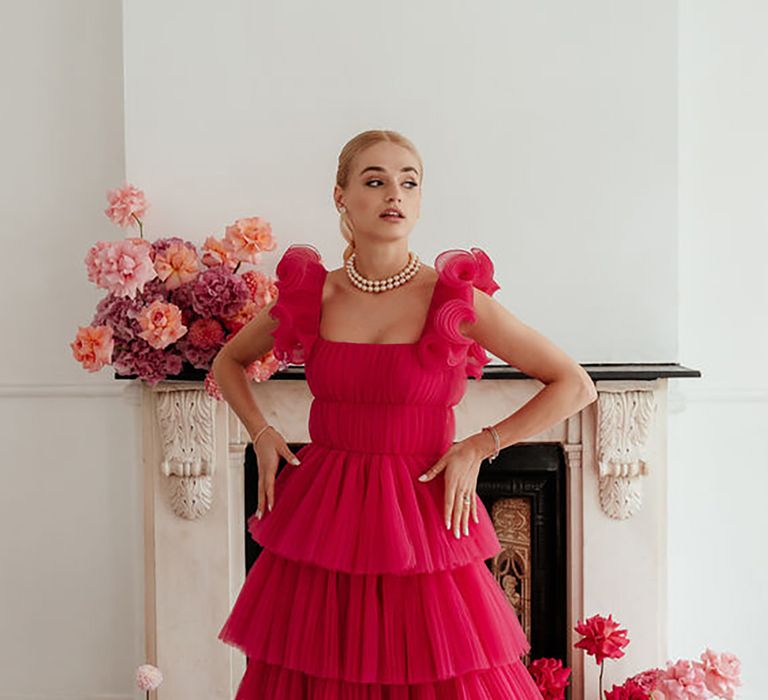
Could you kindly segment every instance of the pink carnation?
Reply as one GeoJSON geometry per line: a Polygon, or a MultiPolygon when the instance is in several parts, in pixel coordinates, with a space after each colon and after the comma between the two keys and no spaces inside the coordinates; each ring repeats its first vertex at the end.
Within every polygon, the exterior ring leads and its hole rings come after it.
{"type": "Polygon", "coordinates": [[[143,664],[138,667],[136,673],[136,681],[140,690],[145,691],[151,691],[157,689],[163,680],[163,676],[160,670],[156,667],[150,664],[143,664]]]}
{"type": "Polygon", "coordinates": [[[719,655],[708,647],[700,656],[704,673],[704,681],[707,688],[718,697],[728,700],[732,700],[735,696],[735,688],[742,685],[740,674],[740,660],[733,654],[725,652],[719,655]]]}
{"type": "Polygon", "coordinates": [[[661,673],[656,688],[663,693],[666,700],[705,700],[711,696],[705,684],[705,672],[702,664],[688,660],[680,660],[674,663],[668,660],[666,669],[661,673]]]}
{"type": "Polygon", "coordinates": [[[196,251],[192,250],[183,242],[173,241],[161,252],[156,251],[154,266],[159,278],[164,281],[166,288],[170,290],[175,289],[186,283],[195,279],[199,273],[199,268],[196,251]]]}
{"type": "Polygon", "coordinates": [[[659,668],[653,668],[636,674],[629,679],[633,681],[640,687],[647,692],[652,691],[656,686],[659,678],[663,671],[659,668]]]}
{"type": "Polygon", "coordinates": [[[134,298],[137,292],[142,290],[145,284],[157,276],[150,255],[152,245],[142,239],[130,238],[117,241],[99,241],[91,247],[85,258],[88,280],[118,296],[127,296],[134,298]]]}
{"type": "Polygon", "coordinates": [[[157,349],[163,349],[183,336],[187,331],[187,327],[182,324],[180,309],[173,304],[157,300],[138,313],[137,320],[142,330],[139,334],[141,338],[145,339],[150,346],[157,349]]]}
{"type": "Polygon", "coordinates": [[[113,222],[124,228],[130,225],[137,225],[137,219],[143,218],[148,208],[148,204],[143,191],[129,184],[125,184],[122,188],[107,191],[109,206],[104,212],[113,222]]]}
{"type": "Polygon", "coordinates": [[[226,227],[225,239],[232,252],[233,257],[237,260],[252,263],[258,262],[259,254],[263,251],[270,251],[275,249],[276,245],[269,222],[259,217],[238,218],[232,225],[226,227]]]}
{"type": "Polygon", "coordinates": [[[110,363],[114,346],[114,340],[112,328],[106,325],[88,326],[79,328],[75,339],[70,345],[75,359],[82,364],[85,369],[91,372],[97,371],[105,365],[110,363]]]}

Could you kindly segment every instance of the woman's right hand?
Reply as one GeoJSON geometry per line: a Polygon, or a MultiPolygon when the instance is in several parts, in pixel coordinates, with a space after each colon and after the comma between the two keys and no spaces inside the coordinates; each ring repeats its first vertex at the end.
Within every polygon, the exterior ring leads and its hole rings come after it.
{"type": "Polygon", "coordinates": [[[270,511],[274,508],[274,484],[280,457],[284,457],[289,463],[297,465],[301,462],[290,449],[280,433],[276,429],[269,427],[259,436],[254,446],[258,467],[258,507],[255,516],[260,519],[264,512],[265,501],[270,511]]]}

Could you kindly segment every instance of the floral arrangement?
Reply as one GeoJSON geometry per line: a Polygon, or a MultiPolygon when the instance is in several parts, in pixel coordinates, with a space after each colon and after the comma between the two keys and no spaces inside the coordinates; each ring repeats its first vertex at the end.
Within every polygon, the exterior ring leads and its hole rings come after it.
{"type": "MultiPolygon", "coordinates": [[[[108,293],[98,304],[90,324],[79,328],[70,346],[74,357],[89,372],[97,371],[106,365],[112,365],[118,376],[135,376],[153,385],[190,368],[206,371],[204,385],[207,392],[219,400],[223,398],[211,371],[212,361],[220,349],[265,306],[277,296],[275,280],[257,270],[239,271],[244,263],[255,265],[263,252],[274,250],[276,246],[269,223],[259,217],[240,218],[226,228],[223,238],[209,236],[198,250],[196,245],[177,236],[148,241],[143,237],[143,219],[149,207],[144,192],[126,183],[122,188],[107,191],[108,206],[104,212],[110,220],[123,228],[138,227],[139,236],[113,241],[97,241],[84,256],[88,279],[108,293]]],[[[247,377],[262,382],[282,367],[271,351],[246,368],[247,377]]]]}
{"type": "MultiPolygon", "coordinates": [[[[624,656],[623,648],[630,644],[626,629],[620,629],[618,623],[610,616],[595,615],[584,621],[579,621],[574,629],[583,637],[573,646],[584,650],[600,666],[599,697],[608,700],[708,700],[712,698],[734,700],[736,687],[741,685],[739,659],[734,655],[726,652],[719,654],[708,648],[700,656],[700,661],[687,660],[667,661],[665,669],[655,668],[643,671],[627,679],[620,686],[614,685],[610,691],[603,691],[603,675],[605,659],[616,659],[624,656]]],[[[571,669],[563,666],[561,660],[553,658],[539,658],[531,662],[528,668],[545,700],[563,700],[571,669]]]]}

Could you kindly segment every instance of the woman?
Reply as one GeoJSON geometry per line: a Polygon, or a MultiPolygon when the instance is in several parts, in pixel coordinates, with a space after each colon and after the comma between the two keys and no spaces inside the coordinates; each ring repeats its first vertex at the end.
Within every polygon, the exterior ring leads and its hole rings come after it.
{"type": "Polygon", "coordinates": [[[366,131],[353,138],[340,153],[334,197],[347,245],[344,266],[328,271],[313,245],[290,245],[277,264],[278,297],[221,350],[213,368],[223,395],[251,434],[259,468],[258,510],[248,521],[251,536],[263,546],[218,637],[246,652],[249,662],[235,698],[381,700],[538,699],[542,698],[520,657],[531,649],[515,613],[484,561],[502,550],[489,516],[475,492],[481,461],[581,410],[596,397],[591,380],[578,364],[491,298],[497,288],[492,260],[479,248],[443,250],[430,268],[410,252],[410,234],[420,214],[423,165],[414,145],[395,131],[366,131]],[[309,421],[310,442],[293,455],[280,432],[268,424],[249,391],[242,368],[270,350],[284,363],[303,364],[313,397],[309,421]],[[453,406],[462,399],[468,377],[481,378],[487,350],[547,385],[514,414],[455,443],[453,406]],[[286,466],[276,478],[280,457],[297,466],[286,466]]]}

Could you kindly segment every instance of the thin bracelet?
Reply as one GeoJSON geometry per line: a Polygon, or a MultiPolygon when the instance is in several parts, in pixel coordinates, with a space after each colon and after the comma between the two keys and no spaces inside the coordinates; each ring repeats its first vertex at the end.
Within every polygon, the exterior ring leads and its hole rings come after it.
{"type": "Polygon", "coordinates": [[[494,452],[486,459],[489,463],[493,461],[499,454],[500,450],[500,439],[498,434],[496,430],[491,424],[487,426],[483,426],[482,430],[486,430],[490,432],[494,440],[494,452]]]}
{"type": "Polygon", "coordinates": [[[255,446],[258,440],[263,433],[269,428],[274,427],[270,424],[267,424],[261,428],[258,432],[255,437],[252,438],[252,444],[255,446]]]}

